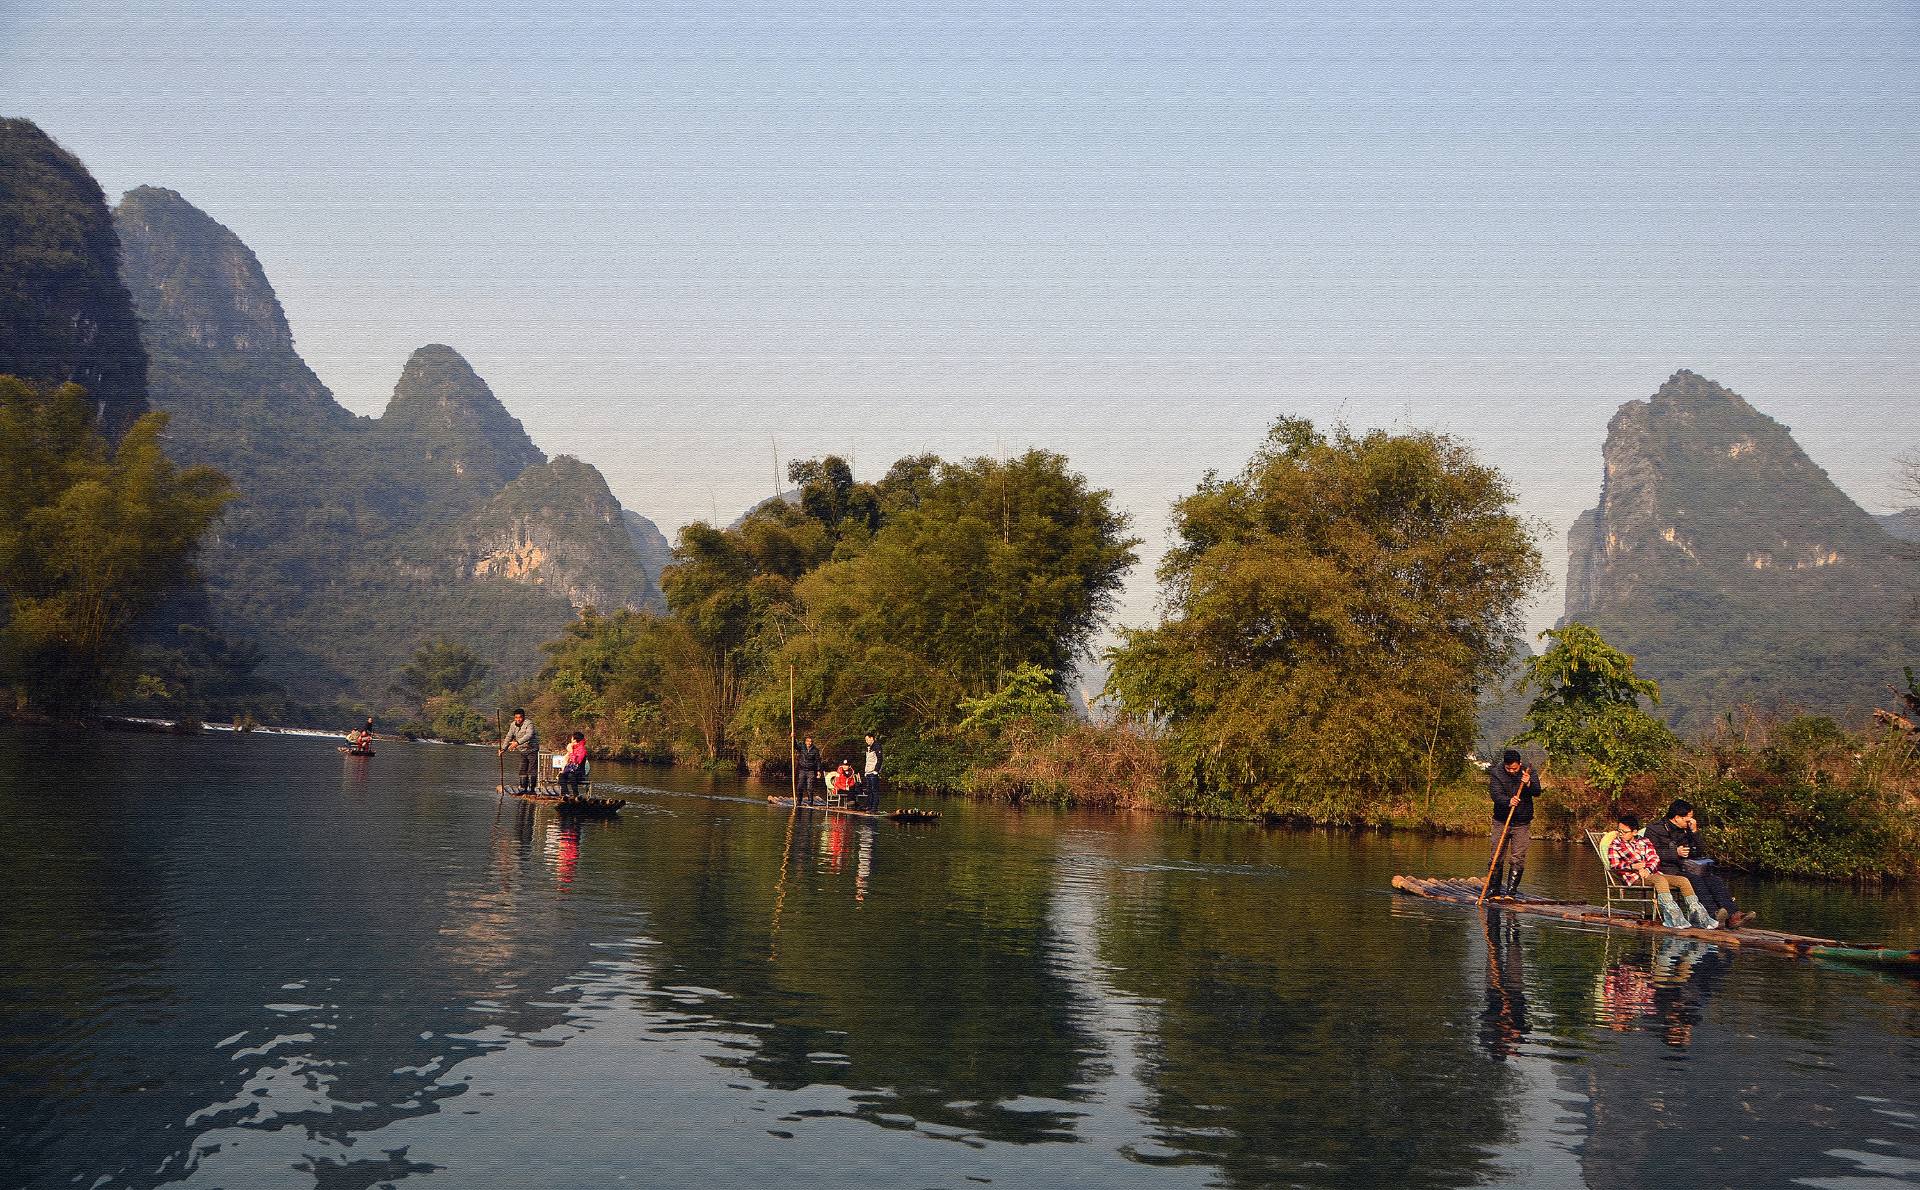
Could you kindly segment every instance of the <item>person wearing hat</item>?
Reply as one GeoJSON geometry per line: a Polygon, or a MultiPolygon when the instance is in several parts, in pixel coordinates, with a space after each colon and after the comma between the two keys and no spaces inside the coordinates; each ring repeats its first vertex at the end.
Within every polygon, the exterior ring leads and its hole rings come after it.
{"type": "Polygon", "coordinates": [[[1492,802],[1492,826],[1490,839],[1494,850],[1491,859],[1492,874],[1487,889],[1489,895],[1514,895],[1518,890],[1531,840],[1530,824],[1534,813],[1533,800],[1539,789],[1538,778],[1516,750],[1507,749],[1500,763],[1489,769],[1489,789],[1492,802]],[[1503,852],[1507,869],[1503,878],[1501,863],[1503,852]]]}

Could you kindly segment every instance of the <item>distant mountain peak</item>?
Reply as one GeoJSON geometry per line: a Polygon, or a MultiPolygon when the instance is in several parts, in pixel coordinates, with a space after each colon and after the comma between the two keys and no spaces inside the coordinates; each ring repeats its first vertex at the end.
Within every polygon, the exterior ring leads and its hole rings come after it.
{"type": "Polygon", "coordinates": [[[131,300],[119,270],[119,247],[103,191],[84,165],[31,121],[0,117],[0,372],[50,384],[75,382],[89,390],[103,430],[117,437],[148,409],[148,360],[131,300]]]}
{"type": "Polygon", "coordinates": [[[1786,426],[1752,407],[1738,393],[1690,371],[1675,372],[1650,398],[1626,403],[1609,422],[1599,505],[1578,517],[1568,537],[1569,565],[1564,619],[1591,623],[1641,659],[1643,671],[1670,685],[1668,704],[1686,718],[1723,712],[1742,700],[1772,700],[1837,708],[1883,680],[1911,619],[1913,569],[1883,525],[1853,502],[1797,444],[1786,426]]]}
{"type": "Polygon", "coordinates": [[[515,419],[460,353],[444,344],[429,344],[414,351],[406,363],[391,400],[378,423],[383,431],[416,435],[418,456],[431,468],[440,467],[472,485],[494,492],[516,478],[524,469],[548,461],[515,419]]]}
{"type": "Polygon", "coordinates": [[[133,297],[145,323],[164,337],[181,339],[205,349],[239,353],[293,350],[293,338],[283,310],[256,255],[234,233],[171,189],[140,185],[123,196],[116,212],[131,287],[140,287],[133,297]]]}

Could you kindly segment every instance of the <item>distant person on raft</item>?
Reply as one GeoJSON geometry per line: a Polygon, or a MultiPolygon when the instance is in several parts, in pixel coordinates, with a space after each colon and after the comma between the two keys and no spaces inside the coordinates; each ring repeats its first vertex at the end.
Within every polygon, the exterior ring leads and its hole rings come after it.
{"type": "Polygon", "coordinates": [[[538,732],[532,721],[527,718],[523,708],[516,708],[499,746],[502,753],[511,750],[520,752],[520,793],[532,794],[536,787],[539,740],[538,732]]]}
{"type": "Polygon", "coordinates": [[[824,766],[822,755],[810,733],[801,744],[796,746],[797,791],[801,802],[811,802],[817,800],[824,766]]]}
{"type": "Polygon", "coordinates": [[[1719,925],[1697,896],[1693,884],[1683,874],[1664,872],[1654,844],[1640,834],[1640,822],[1636,815],[1623,811],[1618,814],[1616,832],[1607,849],[1607,863],[1624,883],[1631,885],[1652,885],[1664,924],[1675,929],[1687,928],[1714,929],[1719,925]],[[1684,901],[1685,912],[1676,901],[1676,895],[1684,901]]]}
{"type": "Polygon", "coordinates": [[[879,781],[882,768],[882,750],[875,734],[869,731],[865,736],[865,763],[861,778],[862,800],[866,811],[877,811],[878,805],[879,781]]]}
{"type": "Polygon", "coordinates": [[[1492,802],[1492,826],[1490,838],[1493,849],[1490,859],[1492,873],[1486,890],[1489,895],[1510,896],[1518,892],[1531,842],[1530,824],[1534,814],[1534,798],[1539,790],[1538,780],[1532,768],[1525,764],[1519,752],[1509,749],[1504,752],[1501,762],[1489,768],[1489,789],[1492,802]],[[1501,866],[1503,854],[1507,871],[1503,877],[1501,866]]]}
{"type": "Polygon", "coordinates": [[[558,780],[562,797],[580,797],[587,769],[586,741],[583,732],[574,731],[564,756],[564,763],[558,780]]]}

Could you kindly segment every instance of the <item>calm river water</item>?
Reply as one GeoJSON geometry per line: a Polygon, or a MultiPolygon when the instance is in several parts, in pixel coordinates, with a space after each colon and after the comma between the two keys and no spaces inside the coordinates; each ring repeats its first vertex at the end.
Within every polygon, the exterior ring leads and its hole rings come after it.
{"type": "MultiPolygon", "coordinates": [[[[1482,845],[948,805],[931,828],[788,816],[747,788],[716,789],[640,771],[622,775],[636,800],[617,821],[571,827],[543,808],[496,799],[490,751],[386,743],[372,762],[344,759],[328,741],[289,738],[92,736],[58,748],[0,736],[0,849],[9,877],[0,915],[0,1187],[195,1187],[1016,1186],[1822,1186],[1920,1185],[1920,980],[1412,903],[1388,891],[1393,872],[1472,873],[1482,845]]],[[[1772,923],[1920,942],[1916,902],[1782,884],[1750,892],[1772,923]]],[[[1541,848],[1529,875],[1551,890],[1591,887],[1589,858],[1541,848]]]]}

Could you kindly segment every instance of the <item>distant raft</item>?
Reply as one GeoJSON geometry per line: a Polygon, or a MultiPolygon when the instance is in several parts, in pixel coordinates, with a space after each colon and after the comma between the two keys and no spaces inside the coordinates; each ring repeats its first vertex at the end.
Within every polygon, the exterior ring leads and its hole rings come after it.
{"type": "MultiPolygon", "coordinates": [[[[1752,949],[1802,958],[1817,958],[1894,969],[1920,976],[1920,950],[1841,942],[1837,940],[1756,928],[1724,929],[1673,928],[1634,913],[1608,910],[1585,902],[1555,900],[1523,893],[1511,896],[1492,895],[1483,902],[1487,907],[1587,924],[1686,937],[1744,950],[1752,949]]],[[[1430,900],[1471,907],[1481,898],[1482,878],[1433,878],[1395,875],[1391,884],[1396,891],[1430,900]]]]}
{"type": "Polygon", "coordinates": [[[624,800],[593,796],[563,797],[558,795],[539,793],[534,794],[516,793],[516,798],[533,803],[552,806],[558,813],[594,817],[610,817],[618,814],[626,804],[624,800]]]}
{"type": "Polygon", "coordinates": [[[340,745],[338,751],[345,755],[357,757],[371,757],[375,755],[375,750],[370,747],[360,747],[345,745],[340,745]]]}
{"type": "MultiPolygon", "coordinates": [[[[882,812],[860,810],[849,807],[807,803],[801,809],[855,817],[873,819],[885,819],[897,822],[937,822],[941,816],[939,812],[915,807],[908,807],[882,812]]],[[[772,805],[792,809],[795,803],[792,797],[769,795],[766,800],[772,805]]]]}

